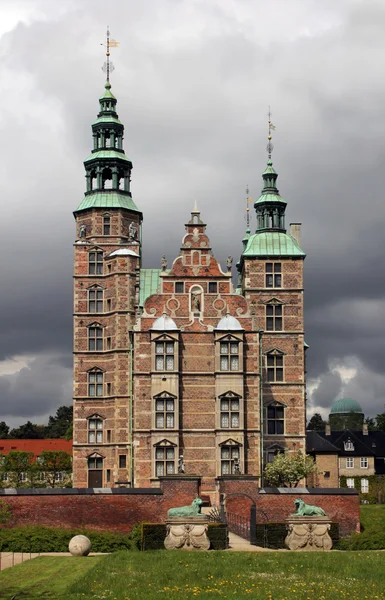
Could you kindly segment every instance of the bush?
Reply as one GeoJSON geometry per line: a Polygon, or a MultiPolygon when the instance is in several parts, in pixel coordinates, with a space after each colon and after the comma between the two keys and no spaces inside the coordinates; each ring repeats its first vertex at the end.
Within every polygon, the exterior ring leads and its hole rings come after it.
{"type": "Polygon", "coordinates": [[[29,527],[18,527],[6,529],[0,529],[0,551],[33,553],[46,552],[68,552],[68,545],[70,540],[73,536],[81,534],[86,536],[91,540],[92,546],[92,552],[112,552],[123,549],[136,550],[139,548],[138,526],[134,527],[131,533],[124,534],[83,529],[75,529],[53,528],[38,526],[33,526],[29,527]]]}
{"type": "MultiPolygon", "coordinates": [[[[166,525],[157,523],[141,523],[141,550],[157,550],[164,549],[164,542],[166,535],[166,525]]],[[[210,548],[216,550],[222,550],[228,548],[228,542],[227,525],[222,523],[208,523],[208,537],[210,541],[210,548]]]]}
{"type": "Polygon", "coordinates": [[[355,533],[348,537],[340,539],[337,545],[337,549],[342,550],[381,550],[385,549],[385,531],[381,530],[377,531],[366,531],[362,533],[355,533]]]}

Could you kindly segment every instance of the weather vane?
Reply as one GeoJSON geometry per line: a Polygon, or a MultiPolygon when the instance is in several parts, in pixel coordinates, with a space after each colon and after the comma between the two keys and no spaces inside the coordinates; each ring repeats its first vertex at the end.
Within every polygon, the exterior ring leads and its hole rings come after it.
{"type": "Polygon", "coordinates": [[[249,189],[247,184],[246,188],[245,193],[246,191],[246,218],[247,230],[249,230],[250,226],[250,211],[249,204],[252,200],[253,199],[249,197],[249,189]]]}
{"type": "Polygon", "coordinates": [[[276,129],[275,125],[272,124],[271,117],[271,112],[270,107],[269,105],[268,120],[268,142],[267,147],[268,157],[270,161],[271,159],[271,155],[274,148],[274,146],[272,142],[272,137],[271,132],[275,130],[276,129]]]}
{"type": "Polygon", "coordinates": [[[109,84],[110,78],[110,74],[115,68],[113,64],[110,60],[110,48],[115,48],[119,46],[119,44],[116,40],[110,39],[110,35],[109,26],[107,26],[106,39],[106,44],[100,44],[106,47],[106,61],[103,65],[102,69],[106,74],[106,80],[109,84]]]}

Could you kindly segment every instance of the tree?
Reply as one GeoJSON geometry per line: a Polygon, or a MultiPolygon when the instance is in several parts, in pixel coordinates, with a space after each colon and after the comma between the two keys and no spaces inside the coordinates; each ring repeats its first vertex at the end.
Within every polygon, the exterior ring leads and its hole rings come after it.
{"type": "Polygon", "coordinates": [[[65,439],[67,432],[69,428],[72,424],[73,416],[73,406],[62,406],[58,408],[55,416],[50,416],[47,427],[45,429],[45,438],[61,438],[65,439]]]}
{"type": "Polygon", "coordinates": [[[268,464],[265,468],[265,477],[271,485],[278,487],[296,487],[301,479],[305,479],[317,469],[313,458],[299,451],[295,454],[281,453],[276,456],[273,462],[268,464]]]}
{"type": "Polygon", "coordinates": [[[34,424],[30,421],[26,421],[28,422],[24,424],[17,428],[12,429],[9,434],[9,437],[13,439],[44,439],[44,426],[34,424]]]}
{"type": "Polygon", "coordinates": [[[0,474],[2,483],[8,487],[16,488],[25,487],[32,487],[35,480],[35,474],[34,455],[32,452],[18,451],[11,451],[9,454],[1,457],[0,466],[0,474]]]}
{"type": "Polygon", "coordinates": [[[377,430],[377,426],[376,421],[375,419],[370,417],[366,417],[364,421],[364,422],[368,427],[368,431],[373,431],[377,430]]]}
{"type": "Polygon", "coordinates": [[[0,424],[0,439],[5,439],[8,437],[9,431],[9,426],[3,421],[1,421],[0,424]]]}
{"type": "Polygon", "coordinates": [[[311,417],[307,426],[307,430],[321,431],[325,431],[325,429],[327,422],[323,420],[323,419],[321,415],[322,414],[316,413],[311,417]]]}
{"type": "Polygon", "coordinates": [[[381,431],[385,431],[385,412],[383,413],[377,414],[376,419],[377,429],[381,431]]]}
{"type": "Polygon", "coordinates": [[[44,478],[48,487],[63,487],[63,481],[67,480],[72,470],[72,459],[70,454],[64,451],[43,451],[39,457],[35,468],[41,473],[44,473],[44,478]]]}

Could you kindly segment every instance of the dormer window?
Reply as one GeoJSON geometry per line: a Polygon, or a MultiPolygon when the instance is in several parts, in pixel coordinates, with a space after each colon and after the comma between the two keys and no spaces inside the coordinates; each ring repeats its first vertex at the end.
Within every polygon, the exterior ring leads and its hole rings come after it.
{"type": "Polygon", "coordinates": [[[351,440],[350,439],[345,442],[344,443],[344,447],[345,451],[354,451],[354,446],[351,440]]]}

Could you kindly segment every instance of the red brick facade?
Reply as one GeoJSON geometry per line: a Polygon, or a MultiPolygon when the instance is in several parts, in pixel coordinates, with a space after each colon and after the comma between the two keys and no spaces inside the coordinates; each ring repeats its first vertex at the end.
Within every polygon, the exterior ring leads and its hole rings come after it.
{"type": "Polygon", "coordinates": [[[202,476],[202,489],[213,497],[217,494],[215,478],[222,475],[238,473],[260,477],[264,463],[280,451],[305,450],[305,376],[303,302],[303,253],[294,234],[287,236],[284,221],[285,203],[275,186],[277,175],[270,160],[263,176],[265,185],[261,198],[256,202],[258,235],[245,237],[243,254],[238,265],[238,286],[233,285],[232,257],[228,257],[225,269],[215,260],[199,210],[194,210],[188,223],[179,254],[167,270],[167,261],[162,260],[162,269],[142,269],[141,264],[141,214],[133,202],[129,191],[132,163],[125,158],[122,146],[123,125],[117,120],[116,101],[108,84],[100,100],[101,112],[93,126],[94,150],[85,162],[87,186],[85,198],[75,213],[77,238],[74,249],[74,485],[80,487],[159,486],[159,476],[183,471],[202,476]],[[257,245],[262,238],[267,240],[265,249],[257,245]]]}

